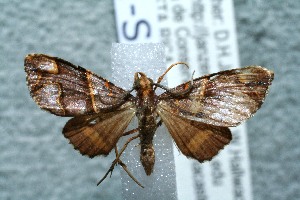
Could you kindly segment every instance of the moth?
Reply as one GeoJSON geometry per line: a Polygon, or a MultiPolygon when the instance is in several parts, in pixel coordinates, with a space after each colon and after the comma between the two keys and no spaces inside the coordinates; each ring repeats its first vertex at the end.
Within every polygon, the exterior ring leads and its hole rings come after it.
{"type": "Polygon", "coordinates": [[[138,185],[142,186],[129,171],[126,165],[121,161],[120,157],[127,146],[132,140],[139,138],[140,142],[140,160],[147,176],[152,174],[155,162],[155,151],[153,145],[153,137],[158,126],[163,123],[167,128],[178,148],[184,155],[202,162],[210,160],[231,141],[232,137],[229,127],[234,127],[248,119],[261,107],[275,74],[268,69],[258,66],[252,66],[218,72],[193,79],[174,88],[169,88],[159,84],[169,70],[176,65],[186,63],[176,63],[170,66],[162,76],[161,75],[156,83],[142,72],[135,72],[132,88],[127,91],[90,71],[59,58],[41,54],[29,54],[25,59],[25,70],[27,74],[27,84],[32,97],[39,107],[56,115],[66,117],[72,117],[63,128],[63,134],[79,152],[92,158],[99,155],[107,155],[115,148],[116,158],[103,178],[99,181],[98,185],[111,173],[117,164],[121,165],[128,174],[138,185]],[[122,149],[118,150],[116,144],[121,136],[134,134],[124,145],[122,149]],[[138,128],[125,132],[125,130],[135,115],[138,120],[138,128]],[[165,91],[160,95],[155,94],[156,88],[161,88],[165,91]],[[136,97],[130,93],[135,90],[136,97]]]}

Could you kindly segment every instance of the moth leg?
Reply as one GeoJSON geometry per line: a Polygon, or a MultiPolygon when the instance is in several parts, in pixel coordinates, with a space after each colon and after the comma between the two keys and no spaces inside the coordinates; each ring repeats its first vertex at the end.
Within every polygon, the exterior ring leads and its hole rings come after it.
{"type": "MultiPolygon", "coordinates": [[[[126,136],[134,133],[140,131],[138,130],[140,129],[137,128],[133,129],[122,134],[124,135],[121,136],[126,136]]],[[[134,146],[136,147],[140,145],[140,143],[136,145],[134,146]]]]}
{"type": "MultiPolygon", "coordinates": [[[[139,183],[139,182],[131,173],[128,169],[125,163],[124,163],[119,159],[118,158],[118,163],[125,171],[129,176],[130,177],[141,187],[143,188],[145,187],[140,184],[142,183],[139,183]]],[[[115,149],[116,157],[120,157],[116,146],[115,149]]]]}
{"type": "Polygon", "coordinates": [[[139,130],[140,129],[137,128],[133,129],[122,134],[124,135],[121,136],[124,136],[132,134],[139,131],[139,130]]]}
{"type": "Polygon", "coordinates": [[[123,146],[120,152],[119,153],[116,146],[115,148],[116,158],[112,163],[109,169],[103,177],[97,184],[97,186],[102,183],[104,179],[108,176],[108,174],[113,172],[115,165],[120,164],[120,165],[133,180],[134,181],[141,187],[144,188],[144,186],[139,183],[135,177],[131,174],[127,167],[120,159],[120,157],[131,141],[139,137],[140,135],[138,134],[128,139],[126,143],[123,146]]]}
{"type": "Polygon", "coordinates": [[[132,175],[125,164],[120,160],[118,161],[120,162],[118,162],[126,172],[133,181],[137,183],[136,184],[143,188],[145,187],[132,175]]]}

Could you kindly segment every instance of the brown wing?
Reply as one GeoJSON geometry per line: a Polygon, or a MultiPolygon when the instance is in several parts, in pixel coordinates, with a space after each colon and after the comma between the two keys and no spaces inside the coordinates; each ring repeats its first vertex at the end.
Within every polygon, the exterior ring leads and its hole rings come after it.
{"type": "MultiPolygon", "coordinates": [[[[120,98],[125,91],[106,80],[83,68],[72,64],[59,58],[49,56],[41,54],[30,54],[25,59],[25,70],[27,74],[27,82],[31,95],[37,104],[43,109],[47,110],[56,115],[63,116],[76,116],[86,114],[91,114],[109,110],[112,106],[120,101],[120,98]]],[[[130,94],[129,98],[133,98],[130,94]]]]}
{"type": "Polygon", "coordinates": [[[212,159],[224,146],[230,142],[232,138],[229,128],[225,127],[219,127],[203,123],[182,118],[178,115],[174,114],[168,110],[163,109],[162,107],[158,107],[157,111],[159,115],[169,131],[173,138],[176,144],[182,153],[188,157],[191,157],[201,162],[212,159]]]}
{"type": "MultiPolygon", "coordinates": [[[[193,90],[182,98],[177,98],[173,97],[167,92],[166,92],[159,96],[159,101],[158,106],[162,107],[165,110],[170,110],[175,114],[188,119],[213,125],[226,127],[235,126],[252,116],[260,107],[264,100],[274,76],[273,72],[258,66],[252,66],[244,68],[229,70],[205,76],[198,78],[193,81],[193,90]]],[[[185,83],[170,90],[178,92],[186,89],[189,83],[185,83]]]]}
{"type": "Polygon", "coordinates": [[[120,137],[122,136],[126,128],[135,114],[135,109],[130,104],[130,102],[127,102],[119,109],[111,112],[99,114],[80,116],[75,117],[69,120],[63,129],[63,133],[65,137],[69,139],[70,143],[73,144],[74,148],[79,150],[82,155],[87,155],[91,158],[98,155],[107,155],[115,146],[120,137]]]}

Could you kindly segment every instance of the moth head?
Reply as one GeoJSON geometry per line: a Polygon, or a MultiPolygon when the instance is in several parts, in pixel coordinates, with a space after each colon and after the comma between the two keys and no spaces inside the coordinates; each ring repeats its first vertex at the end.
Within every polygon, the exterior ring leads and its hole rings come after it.
{"type": "Polygon", "coordinates": [[[136,72],[134,76],[134,86],[136,89],[140,89],[145,90],[154,88],[153,87],[153,80],[147,77],[144,73],[140,72],[136,72]]]}

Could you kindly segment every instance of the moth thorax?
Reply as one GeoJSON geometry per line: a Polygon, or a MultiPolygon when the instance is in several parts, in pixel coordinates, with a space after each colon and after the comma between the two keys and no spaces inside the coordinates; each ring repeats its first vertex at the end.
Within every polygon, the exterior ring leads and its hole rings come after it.
{"type": "Polygon", "coordinates": [[[155,152],[152,144],[141,145],[141,150],[140,159],[145,171],[148,176],[153,172],[153,168],[155,163],[155,152]]]}

